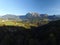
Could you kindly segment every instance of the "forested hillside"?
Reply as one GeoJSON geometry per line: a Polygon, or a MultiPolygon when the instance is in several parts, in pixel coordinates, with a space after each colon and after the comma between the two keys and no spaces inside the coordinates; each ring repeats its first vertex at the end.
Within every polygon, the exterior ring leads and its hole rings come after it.
{"type": "Polygon", "coordinates": [[[36,27],[31,27],[30,29],[22,28],[24,27],[14,26],[4,26],[0,27],[0,45],[60,45],[60,20],[58,21],[54,21],[42,26],[36,27]]]}

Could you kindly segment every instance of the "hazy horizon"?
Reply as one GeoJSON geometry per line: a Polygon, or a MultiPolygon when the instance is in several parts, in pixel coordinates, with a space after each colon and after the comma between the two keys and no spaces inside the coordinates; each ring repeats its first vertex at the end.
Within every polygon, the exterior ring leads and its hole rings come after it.
{"type": "Polygon", "coordinates": [[[24,15],[29,12],[37,12],[41,14],[45,14],[54,15],[55,14],[56,15],[60,14],[60,0],[0,0],[0,16],[2,16],[6,14],[10,14],[19,15],[24,15]]]}

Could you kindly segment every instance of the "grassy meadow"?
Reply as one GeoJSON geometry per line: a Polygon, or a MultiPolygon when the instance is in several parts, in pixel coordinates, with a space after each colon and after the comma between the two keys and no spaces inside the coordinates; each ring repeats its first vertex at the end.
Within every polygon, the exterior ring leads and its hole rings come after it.
{"type": "Polygon", "coordinates": [[[0,19],[0,26],[20,26],[26,28],[30,28],[30,26],[34,26],[37,27],[39,25],[30,23],[19,21],[20,22],[15,21],[7,20],[0,19]]]}

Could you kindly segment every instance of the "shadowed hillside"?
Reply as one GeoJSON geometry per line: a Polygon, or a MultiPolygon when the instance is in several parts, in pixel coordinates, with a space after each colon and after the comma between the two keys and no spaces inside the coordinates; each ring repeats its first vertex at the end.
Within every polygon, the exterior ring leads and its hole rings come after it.
{"type": "Polygon", "coordinates": [[[26,29],[22,27],[14,26],[4,26],[0,27],[0,45],[60,45],[60,20],[58,21],[54,21],[42,26],[36,27],[31,27],[31,29],[26,29]]]}

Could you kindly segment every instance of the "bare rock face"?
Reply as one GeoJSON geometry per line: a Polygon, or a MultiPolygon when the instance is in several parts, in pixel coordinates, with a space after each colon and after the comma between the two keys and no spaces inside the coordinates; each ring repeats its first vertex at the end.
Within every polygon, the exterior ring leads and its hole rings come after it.
{"type": "Polygon", "coordinates": [[[40,14],[35,12],[30,12],[25,15],[28,17],[40,17],[40,14]]]}

